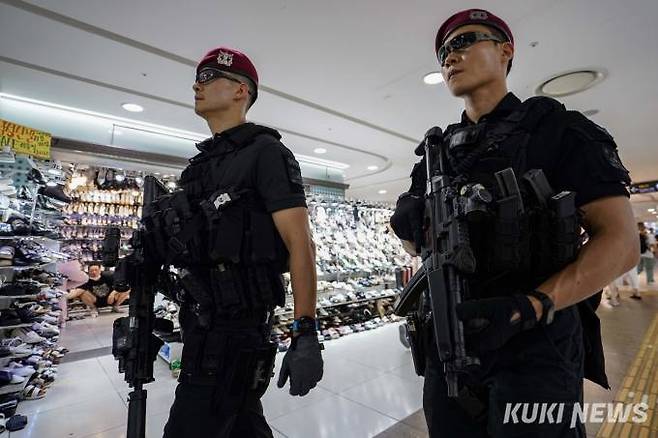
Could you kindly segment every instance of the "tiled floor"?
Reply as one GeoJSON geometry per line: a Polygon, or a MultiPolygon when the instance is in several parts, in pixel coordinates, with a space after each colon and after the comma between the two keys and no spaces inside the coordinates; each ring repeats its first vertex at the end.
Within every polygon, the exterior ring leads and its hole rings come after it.
{"type": "MultiPolygon", "coordinates": [[[[585,380],[585,402],[592,402],[609,403],[617,400],[617,395],[649,327],[658,313],[658,293],[654,287],[653,291],[644,292],[642,302],[629,299],[630,292],[622,290],[622,305],[614,308],[603,302],[597,312],[601,320],[601,324],[606,358],[606,370],[612,390],[606,390],[590,382],[585,380]]],[[[426,438],[428,435],[423,413],[421,409],[386,431],[380,434],[376,438],[426,438]]],[[[598,434],[602,424],[587,423],[587,437],[603,436],[598,434]]],[[[657,370],[658,363],[654,363],[650,367],[657,370]]],[[[658,436],[658,430],[652,435],[646,436],[658,436]]]]}
{"type": "MultiPolygon", "coordinates": [[[[325,343],[325,376],[320,385],[304,398],[292,397],[272,383],[263,399],[265,414],[274,431],[275,437],[371,437],[387,429],[421,408],[422,380],[411,370],[409,352],[399,343],[397,323],[371,331],[353,335],[325,343]]],[[[117,370],[117,364],[110,355],[105,355],[61,364],[57,381],[44,399],[37,401],[24,401],[19,406],[19,412],[29,416],[28,428],[11,435],[12,438],[34,437],[65,438],[77,437],[102,438],[125,438],[126,400],[129,388],[117,370]]],[[[73,322],[63,330],[60,343],[70,349],[72,355],[87,350],[100,350],[111,345],[111,326],[116,314],[102,314],[99,318],[73,322]]],[[[149,438],[160,437],[172,402],[176,383],[163,360],[157,359],[155,370],[156,381],[148,385],[147,422],[147,434],[149,438]]],[[[283,357],[280,353],[277,357],[277,372],[283,357]]]]}
{"type": "MultiPolygon", "coordinates": [[[[422,379],[414,374],[409,352],[400,345],[397,324],[343,338],[325,343],[325,377],[307,397],[292,397],[272,383],[263,400],[265,414],[277,437],[332,438],[395,437],[421,438],[427,436],[422,409],[422,379]]],[[[29,416],[28,428],[12,434],[12,438],[32,437],[65,438],[77,437],[102,438],[125,438],[126,396],[129,389],[117,371],[116,362],[102,349],[110,346],[112,322],[117,314],[103,314],[98,318],[70,323],[62,332],[61,341],[79,360],[60,365],[58,379],[44,400],[20,403],[19,411],[29,416]],[[91,350],[102,356],[86,358],[82,352],[91,350]]],[[[607,358],[607,366],[613,391],[605,391],[586,382],[586,401],[612,401],[642,341],[644,333],[658,311],[658,293],[649,293],[641,303],[624,298],[622,306],[613,309],[604,305],[600,308],[607,358]]],[[[157,359],[155,370],[156,383],[148,384],[147,437],[160,437],[172,401],[176,383],[162,360],[157,359]]],[[[588,425],[588,436],[596,436],[597,425],[588,425]]],[[[279,354],[277,358],[277,370],[284,355],[279,354]]]]}

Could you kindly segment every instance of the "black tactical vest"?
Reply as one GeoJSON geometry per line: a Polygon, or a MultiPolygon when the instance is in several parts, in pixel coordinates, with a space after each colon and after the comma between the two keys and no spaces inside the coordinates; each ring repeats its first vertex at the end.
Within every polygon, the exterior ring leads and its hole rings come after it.
{"type": "MultiPolygon", "coordinates": [[[[480,215],[469,224],[470,239],[477,261],[477,272],[471,279],[471,288],[474,298],[519,293],[536,288],[548,278],[576,259],[582,240],[579,213],[560,220],[554,220],[554,211],[538,204],[525,185],[519,182],[527,213],[521,222],[509,223],[502,221],[493,204],[486,215],[480,215]]],[[[527,100],[505,118],[491,123],[484,122],[464,128],[459,125],[449,125],[444,134],[444,150],[447,154],[448,171],[463,182],[480,183],[489,190],[495,202],[500,196],[494,173],[510,167],[519,179],[529,171],[527,164],[527,153],[532,135],[542,123],[555,116],[564,116],[566,110],[562,104],[550,98],[536,97],[527,100]]],[[[595,312],[602,296],[600,292],[577,305],[584,333],[585,355],[585,377],[605,388],[609,388],[605,367],[599,320],[595,312]]],[[[414,172],[421,170],[415,167],[414,172]]]]}
{"type": "Polygon", "coordinates": [[[565,110],[563,106],[553,99],[537,97],[529,99],[503,119],[469,126],[450,125],[445,131],[443,147],[449,173],[464,184],[481,184],[492,194],[493,200],[487,207],[486,212],[469,219],[470,242],[477,262],[476,274],[471,278],[471,289],[474,296],[492,296],[522,292],[535,288],[553,274],[575,259],[579,245],[579,234],[580,226],[575,211],[567,218],[558,219],[550,207],[540,202],[523,177],[529,170],[526,165],[527,149],[533,132],[541,121],[554,113],[565,110]],[[514,171],[523,200],[524,212],[515,219],[506,218],[501,212],[505,207],[501,201],[504,196],[500,191],[495,173],[508,168],[514,171]]]}
{"type": "Polygon", "coordinates": [[[242,155],[247,149],[265,145],[272,148],[272,143],[278,143],[280,136],[277,131],[254,124],[239,145],[216,136],[197,145],[202,152],[191,159],[189,165],[181,175],[180,184],[192,205],[198,206],[197,215],[204,218],[200,223],[199,231],[189,245],[199,249],[189,252],[200,255],[200,260],[191,260],[187,267],[212,290],[214,306],[217,314],[242,313],[249,310],[271,308],[285,303],[285,291],[281,275],[288,270],[288,252],[274,224],[271,214],[267,212],[264,203],[253,186],[244,177],[237,182],[235,176],[250,171],[256,164],[242,155]]]}
{"type": "Polygon", "coordinates": [[[191,203],[213,207],[219,212],[214,219],[208,218],[206,239],[201,243],[207,247],[208,262],[212,264],[223,263],[231,263],[245,265],[268,264],[272,265],[281,272],[287,271],[288,253],[278,232],[275,227],[271,214],[266,211],[265,206],[254,187],[234,181],[226,177],[227,170],[233,166],[256,165],[244,161],[238,162],[237,158],[243,149],[265,144],[277,143],[280,137],[275,130],[255,125],[250,135],[241,145],[235,145],[225,142],[217,142],[214,137],[198,145],[202,152],[190,160],[190,164],[182,173],[180,183],[191,203]]]}

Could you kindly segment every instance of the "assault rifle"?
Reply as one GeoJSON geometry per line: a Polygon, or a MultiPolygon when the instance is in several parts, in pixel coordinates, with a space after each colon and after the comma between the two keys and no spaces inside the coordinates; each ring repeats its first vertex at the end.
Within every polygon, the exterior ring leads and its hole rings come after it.
{"type": "Polygon", "coordinates": [[[151,247],[144,224],[149,217],[151,209],[151,203],[169,191],[155,178],[147,175],[144,184],[144,200],[142,222],[140,229],[134,232],[131,241],[134,252],[121,259],[117,258],[121,235],[120,228],[111,228],[107,230],[103,245],[103,265],[108,266],[116,266],[114,282],[115,289],[119,291],[130,290],[129,315],[114,321],[112,354],[119,363],[119,372],[125,374],[125,380],[133,390],[129,394],[128,407],[127,438],[145,438],[147,392],[142,386],[153,381],[153,365],[163,341],[153,332],[173,333],[173,322],[160,318],[155,318],[153,309],[156,292],[174,288],[168,273],[162,269],[162,264],[151,247]]]}
{"type": "MultiPolygon", "coordinates": [[[[476,265],[469,238],[467,215],[474,214],[483,209],[486,203],[491,202],[491,196],[482,185],[469,184],[459,187],[459,182],[447,174],[445,163],[446,158],[442,146],[443,135],[440,128],[434,127],[426,133],[423,146],[427,169],[426,214],[430,226],[422,253],[424,261],[422,267],[406,286],[396,306],[396,314],[404,316],[411,314],[410,325],[411,335],[418,334],[423,322],[412,309],[423,291],[427,290],[433,323],[433,332],[440,359],[444,366],[449,397],[458,397],[458,375],[479,364],[479,359],[466,355],[463,324],[457,317],[456,306],[469,296],[466,275],[474,273],[476,265]]],[[[423,359],[414,359],[417,371],[424,371],[423,359]]],[[[423,349],[417,342],[411,349],[423,349]]]]}

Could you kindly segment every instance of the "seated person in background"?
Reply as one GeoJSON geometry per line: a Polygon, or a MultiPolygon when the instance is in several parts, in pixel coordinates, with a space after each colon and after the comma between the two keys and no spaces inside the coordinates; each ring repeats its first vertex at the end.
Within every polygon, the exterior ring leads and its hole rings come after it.
{"type": "Polygon", "coordinates": [[[92,309],[92,316],[97,316],[97,308],[111,306],[115,312],[119,312],[118,307],[129,298],[130,291],[120,292],[113,290],[113,282],[112,275],[102,275],[100,264],[91,264],[89,267],[89,280],[85,283],[70,291],[67,297],[70,300],[79,298],[88,306],[92,309]]]}

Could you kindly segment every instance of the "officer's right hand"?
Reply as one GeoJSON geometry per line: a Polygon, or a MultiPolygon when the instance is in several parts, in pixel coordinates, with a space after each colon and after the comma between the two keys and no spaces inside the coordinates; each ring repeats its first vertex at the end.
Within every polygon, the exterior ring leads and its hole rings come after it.
{"type": "Polygon", "coordinates": [[[401,194],[397,201],[395,212],[390,220],[391,226],[398,237],[403,240],[409,241],[415,243],[415,248],[418,253],[423,243],[423,230],[425,201],[423,197],[410,192],[401,194]]]}
{"type": "Polygon", "coordinates": [[[316,333],[308,333],[300,334],[294,337],[290,348],[284,357],[277,384],[278,388],[283,388],[290,377],[290,394],[302,396],[308,394],[311,389],[315,387],[322,378],[323,374],[323,361],[321,353],[321,348],[316,333]]]}

